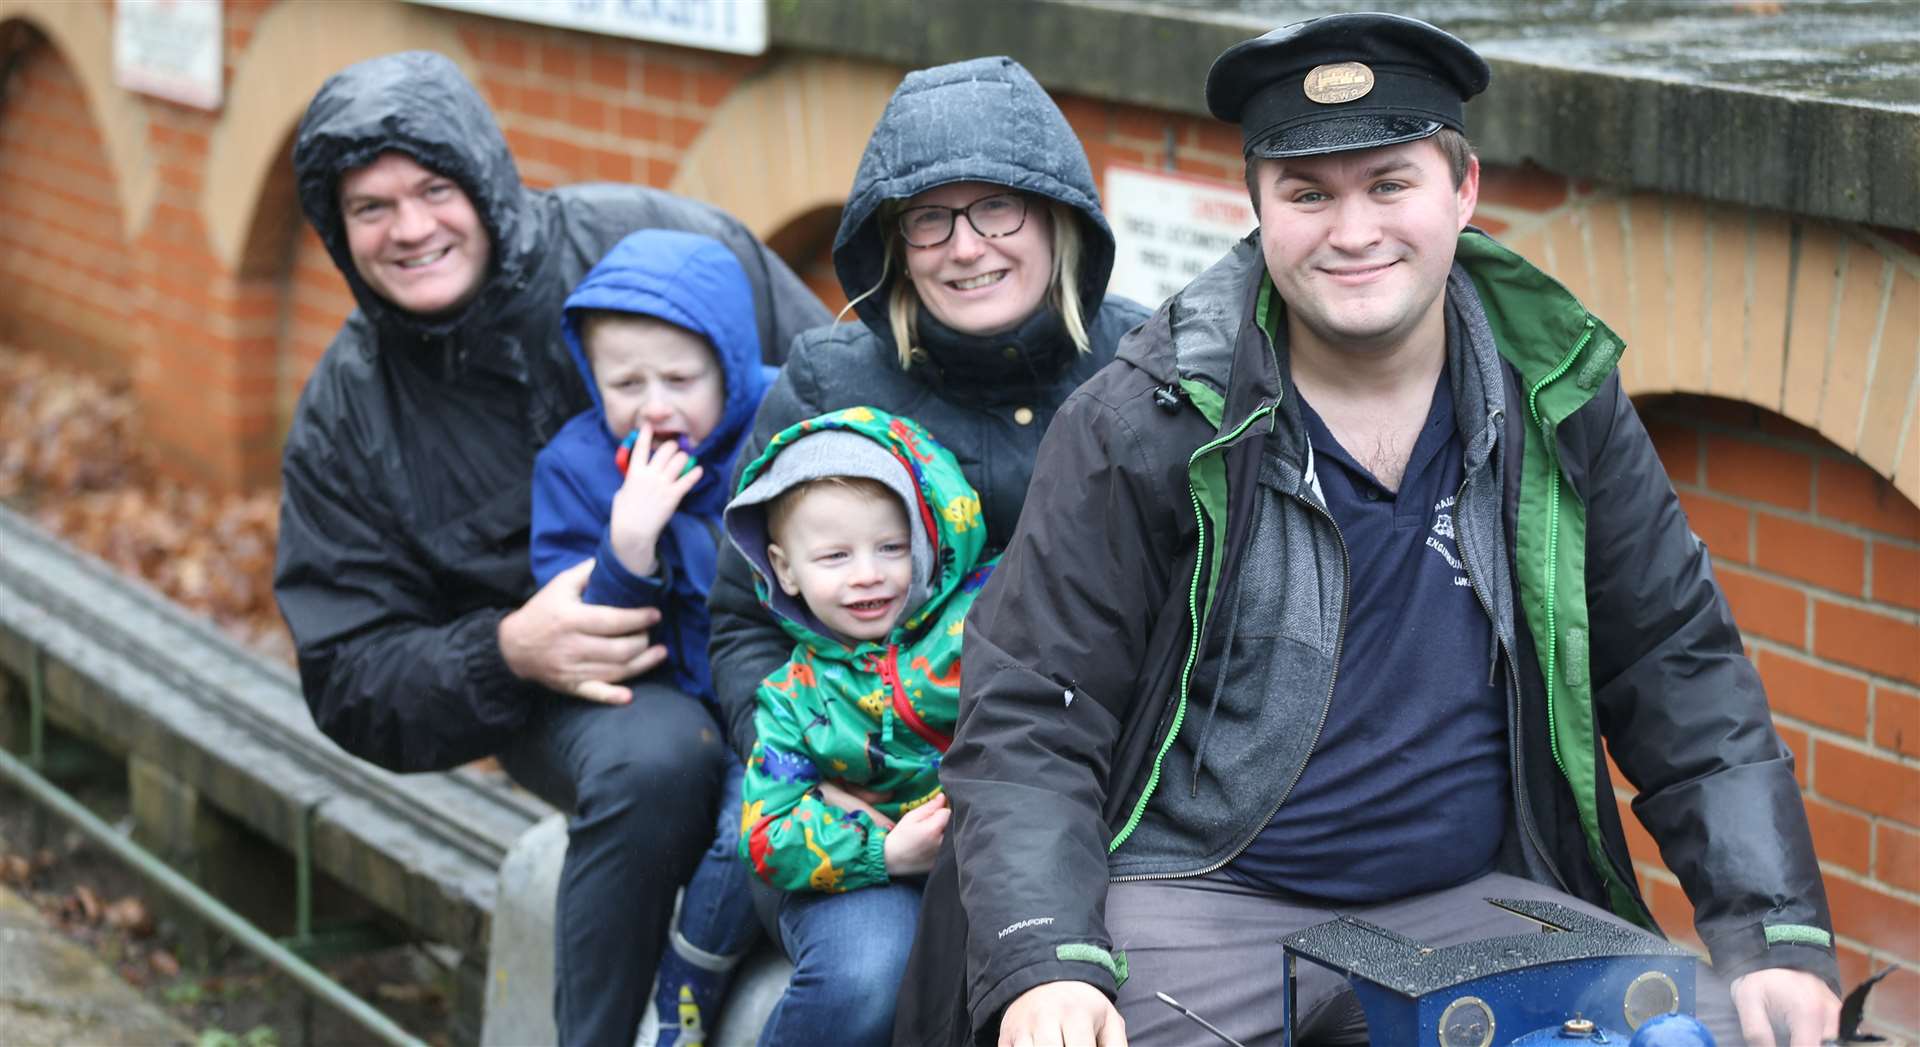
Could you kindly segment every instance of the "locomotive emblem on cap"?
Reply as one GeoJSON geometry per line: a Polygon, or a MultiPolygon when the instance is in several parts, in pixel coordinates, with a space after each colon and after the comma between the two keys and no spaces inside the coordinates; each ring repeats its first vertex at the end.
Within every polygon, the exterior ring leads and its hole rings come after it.
{"type": "Polygon", "coordinates": [[[1308,72],[1302,85],[1307,98],[1316,103],[1335,104],[1353,101],[1367,95],[1374,87],[1375,77],[1371,68],[1359,62],[1342,62],[1317,66],[1308,72]]]}

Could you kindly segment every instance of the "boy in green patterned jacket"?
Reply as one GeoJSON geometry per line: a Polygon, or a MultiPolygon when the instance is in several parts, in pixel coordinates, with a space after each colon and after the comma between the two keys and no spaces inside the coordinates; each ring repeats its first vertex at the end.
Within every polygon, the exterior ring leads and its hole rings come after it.
{"type": "Polygon", "coordinates": [[[963,618],[993,565],[975,565],[985,543],[979,501],[952,456],[915,423],[861,406],[812,419],[779,433],[741,475],[741,490],[724,513],[729,536],[755,568],[758,592],[796,642],[791,659],[761,684],[755,721],[759,736],[745,772],[741,852],[758,876],[783,892],[777,925],[796,972],[760,1039],[762,1044],[798,1042],[885,1043],[890,1033],[894,1000],[916,926],[921,884],[949,819],[937,772],[956,720],[963,618]],[[852,786],[875,803],[850,800],[833,786],[852,786]]]}

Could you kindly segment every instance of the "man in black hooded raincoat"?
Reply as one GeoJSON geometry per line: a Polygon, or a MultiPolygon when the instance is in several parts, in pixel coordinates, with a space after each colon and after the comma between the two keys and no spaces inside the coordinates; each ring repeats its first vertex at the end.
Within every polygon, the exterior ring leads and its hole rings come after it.
{"type": "Polygon", "coordinates": [[[276,593],[297,645],[302,686],[318,726],[350,753],[396,771],[438,770],[497,753],[515,777],[573,815],[557,920],[556,1016],[564,1043],[632,1043],[678,887],[710,840],[723,751],[719,728],[696,702],[658,702],[650,688],[631,704],[595,704],[574,695],[648,673],[665,655],[646,635],[658,611],[583,606],[584,572],[569,571],[535,594],[529,566],[530,481],[535,453],[589,399],[560,336],[561,302],[583,273],[623,236],[639,228],[676,228],[715,237],[736,252],[753,286],[760,344],[779,348],[829,315],[789,269],[733,218],[709,206],[648,188],[591,184],[541,192],[524,187],[489,108],[450,59],[415,51],[356,63],[327,80],[299,124],[293,153],[301,205],[358,302],[306,384],[285,445],[276,593]]]}

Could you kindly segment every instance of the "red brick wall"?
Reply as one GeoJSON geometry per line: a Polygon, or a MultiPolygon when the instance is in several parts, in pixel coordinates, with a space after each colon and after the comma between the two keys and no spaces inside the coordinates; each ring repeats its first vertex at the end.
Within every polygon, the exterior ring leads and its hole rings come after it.
{"type": "Polygon", "coordinates": [[[19,23],[0,29],[0,69],[11,59],[19,62],[4,85],[4,111],[0,120],[0,285],[0,340],[19,346],[45,346],[86,369],[109,375],[128,375],[132,366],[131,318],[134,311],[132,263],[110,161],[78,80],[62,56],[43,38],[19,23]]]}
{"type": "MultiPolygon", "coordinates": [[[[1892,963],[1903,968],[1876,990],[1869,1012],[1875,1030],[1920,1040],[1920,759],[1920,508],[1821,436],[1758,408],[1701,397],[1659,397],[1640,405],[1693,528],[1712,550],[1715,568],[1767,689],[1778,729],[1794,755],[1837,929],[1843,976],[1849,985],[1892,963]]],[[[1625,806],[1631,791],[1619,791],[1643,887],[1668,932],[1691,937],[1690,905],[1625,806]]]]}

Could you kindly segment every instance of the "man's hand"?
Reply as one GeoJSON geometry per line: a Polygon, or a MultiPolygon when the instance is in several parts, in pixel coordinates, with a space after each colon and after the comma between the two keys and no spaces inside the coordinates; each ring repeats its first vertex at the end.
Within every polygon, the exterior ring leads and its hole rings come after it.
{"type": "Polygon", "coordinates": [[[1782,968],[1770,968],[1752,972],[1734,979],[1730,987],[1743,1035],[1750,1047],[1798,1047],[1817,1044],[1838,1037],[1840,1002],[1823,980],[1807,972],[1782,968]],[[1784,1043],[1776,1041],[1773,1032],[1776,1021],[1788,1029],[1788,1038],[1784,1043]]]}
{"type": "Polygon", "coordinates": [[[610,543],[620,563],[635,575],[646,576],[655,573],[657,539],[682,500],[702,476],[701,466],[688,467],[689,456],[671,441],[653,448],[651,427],[642,422],[635,448],[638,452],[631,461],[624,482],[612,500],[609,527],[610,543]]]}
{"type": "Polygon", "coordinates": [[[667,653],[664,645],[650,645],[647,630],[660,622],[660,612],[655,608],[620,608],[584,604],[581,597],[593,567],[591,559],[558,574],[523,606],[501,619],[498,636],[503,658],[515,676],[582,699],[611,704],[625,704],[633,698],[630,688],[615,683],[642,675],[663,662],[667,653]]]}
{"type": "Polygon", "coordinates": [[[924,874],[930,870],[951,814],[944,794],[938,794],[926,803],[907,812],[888,831],[883,844],[885,866],[889,877],[895,877],[924,874]]]}
{"type": "Polygon", "coordinates": [[[1127,1047],[1124,1020],[1104,993],[1087,983],[1075,981],[1055,981],[1036,986],[1014,1000],[1002,1017],[997,1047],[1127,1047]]]}

